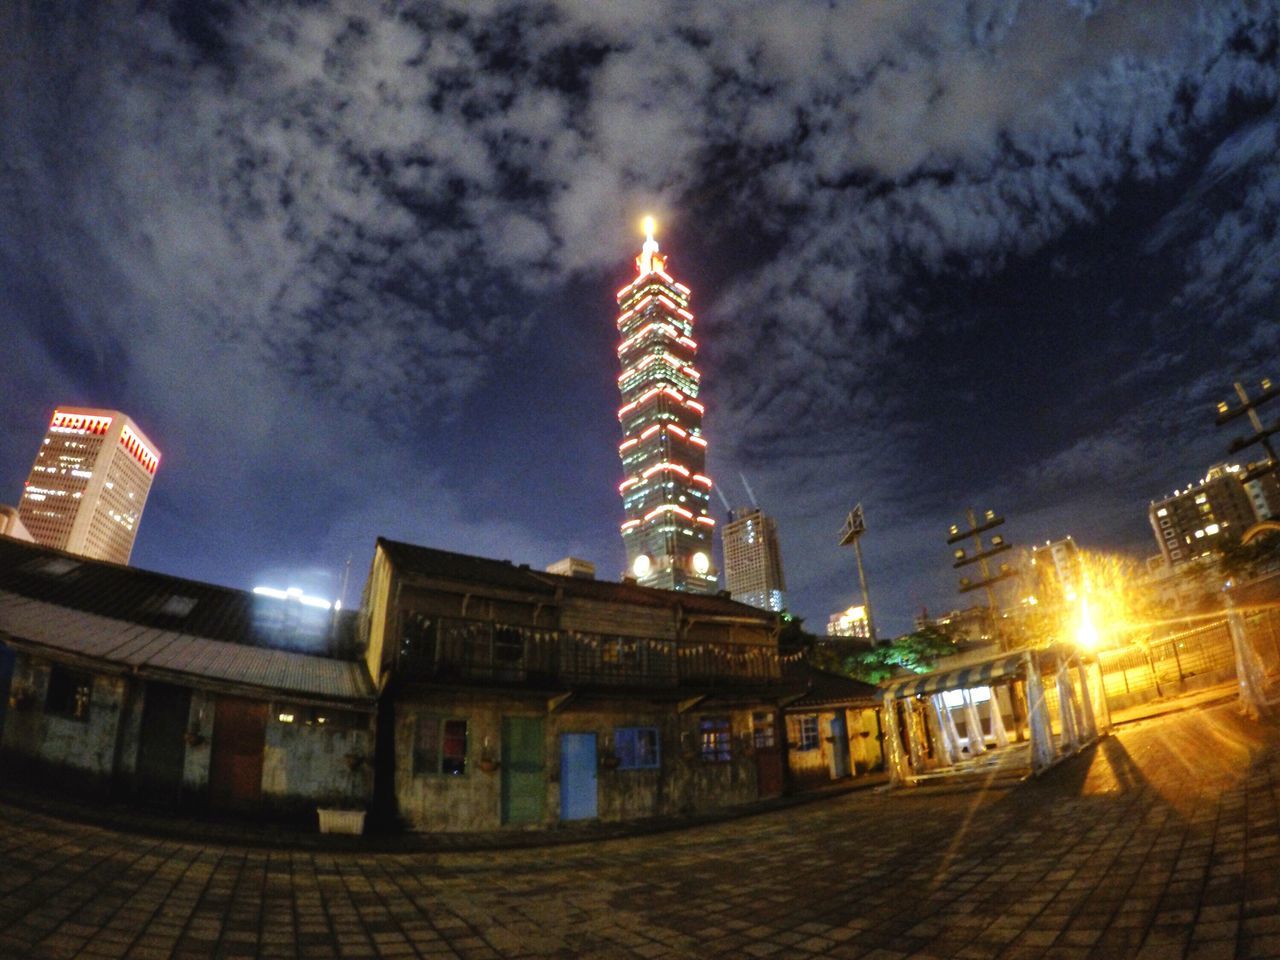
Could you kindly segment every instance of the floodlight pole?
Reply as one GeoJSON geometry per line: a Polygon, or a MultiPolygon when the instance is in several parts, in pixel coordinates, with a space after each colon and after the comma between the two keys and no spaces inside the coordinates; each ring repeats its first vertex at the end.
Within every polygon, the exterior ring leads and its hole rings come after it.
{"type": "Polygon", "coordinates": [[[860,544],[861,535],[865,532],[865,520],[860,502],[849,514],[840,535],[840,546],[850,545],[854,547],[858,576],[867,624],[869,638],[874,646],[877,641],[877,637],[868,592],[860,544]]]}

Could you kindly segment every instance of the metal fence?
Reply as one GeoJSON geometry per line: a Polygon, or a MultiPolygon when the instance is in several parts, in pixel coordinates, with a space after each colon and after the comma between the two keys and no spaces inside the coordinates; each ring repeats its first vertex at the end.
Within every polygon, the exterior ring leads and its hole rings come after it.
{"type": "MultiPolygon", "coordinates": [[[[1099,652],[1099,659],[1109,702],[1120,705],[1138,703],[1233,679],[1235,675],[1235,654],[1226,618],[1201,627],[1164,638],[1134,644],[1124,649],[1099,652]]],[[[1269,677],[1280,680],[1280,609],[1263,609],[1242,614],[1246,637],[1265,665],[1269,677]]]]}

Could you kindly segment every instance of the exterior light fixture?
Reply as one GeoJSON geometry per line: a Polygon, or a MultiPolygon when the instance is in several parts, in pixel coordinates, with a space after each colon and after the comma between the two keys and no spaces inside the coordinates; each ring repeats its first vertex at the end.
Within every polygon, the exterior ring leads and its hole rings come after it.
{"type": "Polygon", "coordinates": [[[643,578],[649,573],[652,567],[652,562],[650,557],[646,554],[641,554],[634,559],[632,570],[637,577],[643,578]]]}

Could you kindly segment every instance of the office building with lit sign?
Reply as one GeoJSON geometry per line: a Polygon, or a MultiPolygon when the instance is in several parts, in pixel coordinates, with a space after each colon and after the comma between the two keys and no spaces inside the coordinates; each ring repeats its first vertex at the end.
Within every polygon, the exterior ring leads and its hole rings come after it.
{"type": "Polygon", "coordinates": [[[54,412],[18,504],[21,523],[37,543],[95,559],[124,564],[128,563],[151,485],[158,466],[160,453],[130,418],[117,411],[63,406],[54,412]]]}

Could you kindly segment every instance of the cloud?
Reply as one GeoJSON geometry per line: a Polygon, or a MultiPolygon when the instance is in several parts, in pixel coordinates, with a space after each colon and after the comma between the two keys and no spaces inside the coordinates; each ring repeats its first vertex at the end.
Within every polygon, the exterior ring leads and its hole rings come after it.
{"type": "MultiPolygon", "coordinates": [[[[786,4],[411,3],[390,7],[336,0],[321,4],[207,8],[177,3],[132,13],[88,7],[67,15],[12,3],[1,20],[0,262],[38,270],[65,303],[66,337],[89,346],[104,370],[113,356],[145,407],[183,389],[173,431],[211,422],[221,442],[237,429],[254,431],[254,450],[305,409],[306,454],[331,457],[353,435],[404,437],[410,424],[459,424],[469,403],[500,384],[512,365],[547,364],[540,323],[593,296],[608,316],[608,280],[627,264],[641,211],[658,210],[686,263],[703,263],[716,283],[694,284],[718,456],[788,502],[786,519],[812,535],[849,497],[880,498],[898,570],[914,537],[937,522],[965,467],[930,461],[929,358],[977,320],[973,303],[939,308],[940,290],[995,277],[1105,221],[1138,184],[1157,188],[1209,156],[1186,203],[1163,218],[1144,248],[1149,262],[1181,255],[1178,295],[1139,321],[1167,331],[1173,314],[1209,309],[1229,333],[1276,301],[1276,116],[1264,113],[1232,134],[1239,104],[1273,102],[1280,82],[1267,46],[1277,31],[1275,10],[1243,4],[1165,2],[786,4]],[[253,425],[232,426],[246,402],[257,412],[253,425]]],[[[1081,416],[1010,467],[1026,484],[1055,490],[1098,469],[1129,470],[1143,423],[1114,436],[1081,416]]],[[[1125,382],[1138,391],[1163,378],[1191,377],[1194,350],[1117,334],[1114,349],[1137,352],[1125,382]]],[[[1259,358],[1276,343],[1275,327],[1256,328],[1237,352],[1259,358]]],[[[796,559],[805,579],[829,583],[831,566],[796,559]]],[[[493,540],[534,541],[508,526],[493,540]]]]}

